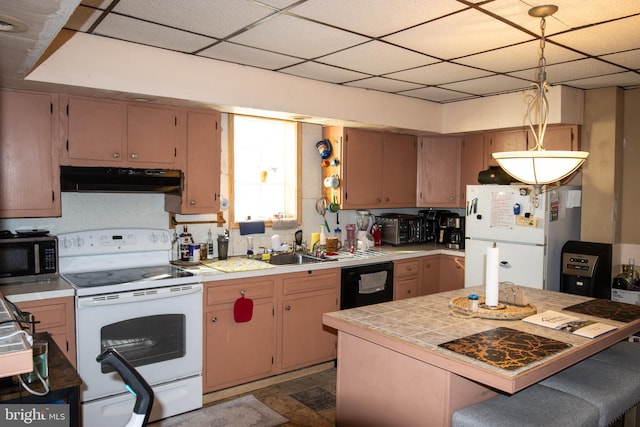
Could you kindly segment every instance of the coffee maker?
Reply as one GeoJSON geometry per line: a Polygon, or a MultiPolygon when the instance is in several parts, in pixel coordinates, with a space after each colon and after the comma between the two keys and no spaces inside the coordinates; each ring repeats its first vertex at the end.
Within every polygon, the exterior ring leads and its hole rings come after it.
{"type": "Polygon", "coordinates": [[[440,219],[442,215],[450,214],[450,211],[446,210],[438,210],[428,209],[419,211],[419,215],[421,220],[421,230],[420,235],[421,239],[421,243],[439,243],[440,227],[440,219]]]}
{"type": "Polygon", "coordinates": [[[465,233],[465,218],[455,214],[448,214],[441,219],[441,239],[440,243],[444,243],[449,249],[464,249],[465,233]]]}

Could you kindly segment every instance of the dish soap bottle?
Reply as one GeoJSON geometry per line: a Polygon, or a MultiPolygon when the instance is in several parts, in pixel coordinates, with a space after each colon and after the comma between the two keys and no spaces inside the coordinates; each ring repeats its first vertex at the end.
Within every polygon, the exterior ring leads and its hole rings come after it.
{"type": "Polygon", "coordinates": [[[206,243],[206,250],[207,248],[206,256],[208,260],[214,259],[214,243],[212,237],[212,233],[210,229],[208,231],[208,235],[206,243]]]}
{"type": "Polygon", "coordinates": [[[326,246],[327,238],[324,225],[321,225],[321,228],[319,242],[319,247],[320,251],[324,252],[326,250],[326,246]]]}

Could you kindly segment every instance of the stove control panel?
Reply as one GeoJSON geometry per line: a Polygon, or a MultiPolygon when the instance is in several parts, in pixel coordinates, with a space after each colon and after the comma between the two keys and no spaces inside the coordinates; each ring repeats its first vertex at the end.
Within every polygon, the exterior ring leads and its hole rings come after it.
{"type": "Polygon", "coordinates": [[[59,234],[59,256],[64,257],[111,254],[127,252],[162,251],[171,250],[171,237],[168,230],[160,229],[99,229],[59,234]]]}

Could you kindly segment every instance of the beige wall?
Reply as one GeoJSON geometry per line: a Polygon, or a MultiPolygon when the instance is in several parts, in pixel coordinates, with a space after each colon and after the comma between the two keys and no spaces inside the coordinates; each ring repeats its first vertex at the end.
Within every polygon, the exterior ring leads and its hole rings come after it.
{"type": "MultiPolygon", "coordinates": [[[[640,205],[640,89],[625,91],[624,109],[623,175],[623,181],[621,211],[621,243],[640,245],[640,205]]],[[[639,258],[636,263],[640,262],[639,258]]]]}

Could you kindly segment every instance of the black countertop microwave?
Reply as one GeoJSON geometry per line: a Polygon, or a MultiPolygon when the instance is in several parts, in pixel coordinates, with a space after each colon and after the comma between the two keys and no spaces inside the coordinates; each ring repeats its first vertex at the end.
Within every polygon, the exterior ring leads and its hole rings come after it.
{"type": "Polygon", "coordinates": [[[58,270],[58,239],[54,236],[22,236],[20,234],[13,236],[9,236],[6,238],[0,238],[0,284],[29,281],[53,278],[57,276],[58,270]]]}

